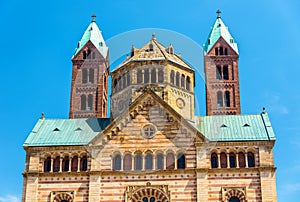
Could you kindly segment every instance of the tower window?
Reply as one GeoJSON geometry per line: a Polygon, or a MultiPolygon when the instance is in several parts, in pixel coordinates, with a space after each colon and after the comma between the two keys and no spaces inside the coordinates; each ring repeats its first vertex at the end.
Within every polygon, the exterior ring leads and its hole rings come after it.
{"type": "MultiPolygon", "coordinates": [[[[158,69],[158,83],[163,83],[164,81],[164,72],[161,68],[159,71],[158,69]]],[[[173,81],[174,83],[174,79],[173,77],[173,81]]]]}
{"type": "Polygon", "coordinates": [[[113,161],[113,170],[121,170],[121,156],[118,154],[114,156],[113,161]]]}
{"type": "Polygon", "coordinates": [[[224,55],[228,55],[228,49],[226,47],[224,50],[224,55]]]}
{"type": "Polygon", "coordinates": [[[91,50],[89,48],[87,51],[87,59],[91,59],[91,50]]]}
{"type": "Polygon", "coordinates": [[[218,168],[218,157],[216,153],[212,153],[211,158],[211,167],[214,168],[218,168]]]}
{"type": "Polygon", "coordinates": [[[83,59],[86,59],[87,58],[87,54],[86,51],[83,51],[83,59]]]}
{"type": "Polygon", "coordinates": [[[171,70],[170,77],[170,83],[174,85],[174,75],[175,77],[174,73],[175,74],[174,70],[171,70]]]}
{"type": "Polygon", "coordinates": [[[227,157],[226,153],[222,152],[220,155],[221,168],[227,168],[227,157]]]}
{"type": "Polygon", "coordinates": [[[178,154],[177,159],[177,168],[180,169],[185,169],[186,165],[186,159],[184,154],[183,153],[179,153],[181,154],[178,154]]]}
{"type": "Polygon", "coordinates": [[[163,161],[164,157],[163,159],[163,154],[158,154],[156,158],[157,162],[156,167],[157,165],[157,169],[163,169],[163,161]]]}
{"type": "Polygon", "coordinates": [[[223,107],[223,93],[220,91],[218,91],[217,94],[217,107],[223,107]]]}
{"type": "Polygon", "coordinates": [[[185,75],[182,74],[181,77],[181,87],[184,88],[185,88],[185,75]]]}
{"type": "Polygon", "coordinates": [[[236,166],[236,161],[235,154],[234,153],[230,153],[229,157],[230,167],[231,168],[235,168],[236,166]]]}
{"type": "Polygon", "coordinates": [[[188,75],[186,78],[186,90],[188,90],[189,92],[190,88],[190,77],[188,75]]]}
{"type": "Polygon", "coordinates": [[[80,166],[80,170],[83,171],[87,171],[88,164],[87,157],[88,156],[85,156],[81,158],[80,166]]]}
{"type": "Polygon", "coordinates": [[[58,172],[60,168],[60,157],[58,156],[54,159],[53,166],[53,172],[58,172]]]}
{"type": "Polygon", "coordinates": [[[153,44],[151,42],[149,45],[149,51],[153,51],[153,44]]]}
{"type": "Polygon", "coordinates": [[[215,55],[218,56],[219,54],[218,48],[215,48],[215,55]]]}
{"type": "Polygon", "coordinates": [[[229,91],[225,91],[224,97],[225,105],[226,107],[230,107],[230,92],[229,91]]]}
{"type": "Polygon", "coordinates": [[[147,154],[145,158],[145,169],[148,170],[152,170],[153,168],[153,158],[152,154],[147,154]]]}
{"type": "Polygon", "coordinates": [[[228,67],[229,66],[225,65],[223,67],[223,76],[224,80],[229,80],[229,76],[228,67]]]}
{"type": "Polygon", "coordinates": [[[222,55],[223,55],[223,47],[220,47],[219,50],[219,54],[222,55]]]}
{"type": "Polygon", "coordinates": [[[85,95],[81,95],[81,110],[86,110],[86,96],[85,95]]]}
{"type": "Polygon", "coordinates": [[[88,69],[84,68],[82,70],[82,83],[87,83],[87,70],[88,69]]]}
{"type": "Polygon", "coordinates": [[[149,83],[149,69],[145,69],[144,72],[144,83],[149,83]]]}
{"type": "Polygon", "coordinates": [[[217,80],[221,80],[222,78],[222,70],[220,65],[217,65],[216,68],[216,78],[217,80]]]}
{"type": "Polygon", "coordinates": [[[180,73],[178,72],[176,72],[176,86],[179,87],[180,83],[179,84],[180,80],[180,73]]]}
{"type": "Polygon", "coordinates": [[[103,85],[105,89],[106,87],[106,78],[105,74],[103,80],[104,85],[103,85]]]}
{"type": "Polygon", "coordinates": [[[132,169],[132,158],[131,154],[126,154],[124,157],[124,161],[123,168],[124,170],[129,171],[132,169]]]}
{"type": "Polygon", "coordinates": [[[151,72],[151,83],[156,83],[156,69],[152,69],[151,72]]]}
{"type": "Polygon", "coordinates": [[[92,110],[93,104],[93,96],[94,95],[90,94],[88,96],[88,108],[86,109],[91,110],[92,110]]]}
{"type": "Polygon", "coordinates": [[[135,170],[142,170],[142,155],[140,154],[136,154],[135,157],[134,161],[135,159],[135,170]]]}
{"type": "Polygon", "coordinates": [[[93,84],[94,82],[94,69],[89,69],[89,83],[93,84]]]}
{"type": "Polygon", "coordinates": [[[172,153],[168,153],[166,157],[166,166],[168,170],[173,170],[175,167],[174,154],[172,153]]]}
{"type": "Polygon", "coordinates": [[[65,172],[69,171],[69,166],[70,160],[68,156],[66,156],[65,158],[64,156],[63,162],[63,166],[62,170],[65,172]]]}
{"type": "Polygon", "coordinates": [[[143,82],[142,71],[143,70],[137,70],[137,83],[140,84],[143,82]]]}

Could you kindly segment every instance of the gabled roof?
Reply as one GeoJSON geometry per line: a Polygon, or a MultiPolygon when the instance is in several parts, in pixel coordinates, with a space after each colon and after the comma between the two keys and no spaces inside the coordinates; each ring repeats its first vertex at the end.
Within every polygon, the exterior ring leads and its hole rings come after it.
{"type": "Polygon", "coordinates": [[[196,117],[196,126],[201,133],[211,141],[268,141],[276,139],[270,121],[266,112],[261,113],[263,114],[247,115],[224,115],[208,116],[204,116],[196,117]]]}
{"type": "Polygon", "coordinates": [[[29,146],[43,146],[76,145],[85,145],[89,142],[110,123],[110,119],[106,118],[96,118],[74,119],[48,119],[40,118],[32,130],[30,134],[23,145],[24,147],[29,146]]]}
{"type": "Polygon", "coordinates": [[[91,41],[93,44],[102,55],[105,59],[106,57],[108,52],[108,48],[106,45],[103,37],[101,31],[97,25],[95,20],[95,16],[91,16],[93,17],[92,21],[84,33],[81,39],[78,43],[78,47],[77,47],[73,56],[74,57],[78,54],[81,49],[86,45],[88,41],[91,41]]]}
{"type": "Polygon", "coordinates": [[[207,54],[219,39],[221,36],[238,55],[239,53],[237,43],[235,43],[233,38],[230,33],[227,26],[225,25],[220,16],[218,16],[214,25],[204,46],[204,50],[207,54]]]}
{"type": "Polygon", "coordinates": [[[185,62],[179,55],[175,54],[174,49],[171,43],[169,47],[166,47],[160,43],[156,40],[155,34],[153,34],[152,39],[141,48],[139,49],[132,47],[132,55],[115,68],[112,72],[114,72],[122,67],[126,64],[130,62],[137,61],[150,61],[167,60],[186,68],[191,70],[194,71],[192,67],[185,62]]]}

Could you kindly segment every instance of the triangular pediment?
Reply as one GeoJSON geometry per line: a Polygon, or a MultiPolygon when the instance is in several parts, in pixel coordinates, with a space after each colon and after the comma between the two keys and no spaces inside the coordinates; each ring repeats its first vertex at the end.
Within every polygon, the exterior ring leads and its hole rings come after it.
{"type": "MultiPolygon", "coordinates": [[[[93,51],[95,55],[93,57],[97,59],[103,59],[101,58],[105,59],[101,53],[95,45],[90,40],[82,47],[81,48],[76,54],[77,55],[74,55],[72,59],[73,61],[78,60],[82,60],[84,59],[83,54],[84,50],[87,54],[88,48],[91,52],[91,55],[93,51]]],[[[92,55],[89,56],[92,58],[92,55]]]]}
{"type": "Polygon", "coordinates": [[[204,136],[179,114],[173,109],[150,89],[145,89],[145,92],[139,97],[123,112],[115,119],[98,135],[90,142],[89,146],[102,148],[107,147],[111,142],[114,146],[121,147],[126,145],[127,149],[138,149],[135,147],[143,147],[144,151],[148,147],[150,149],[159,147],[162,149],[167,149],[161,147],[176,147],[184,149],[188,147],[195,147],[195,144],[201,143],[205,140],[204,136]],[[154,135],[151,137],[145,129],[149,126],[153,127],[154,131],[154,135]]]}
{"type": "Polygon", "coordinates": [[[231,55],[238,56],[238,54],[235,49],[234,50],[230,44],[228,44],[228,43],[221,35],[220,37],[211,48],[207,54],[208,55],[215,55],[215,51],[214,53],[216,47],[218,47],[222,46],[223,48],[227,48],[228,50],[228,54],[226,55],[231,55]]]}

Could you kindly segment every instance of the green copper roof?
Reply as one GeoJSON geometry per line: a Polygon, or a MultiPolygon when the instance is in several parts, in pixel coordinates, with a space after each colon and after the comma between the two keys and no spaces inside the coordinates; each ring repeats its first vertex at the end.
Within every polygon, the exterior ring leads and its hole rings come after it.
{"type": "Polygon", "coordinates": [[[238,55],[239,53],[237,44],[235,43],[233,38],[228,30],[228,29],[222,20],[220,16],[218,16],[214,25],[204,46],[204,48],[205,52],[209,52],[210,50],[215,44],[219,39],[221,36],[233,49],[238,55]]]}
{"type": "Polygon", "coordinates": [[[261,114],[251,115],[228,115],[208,116],[196,117],[196,126],[203,135],[212,141],[267,141],[276,139],[271,125],[270,121],[266,112],[261,114]]]}
{"type": "Polygon", "coordinates": [[[74,57],[76,56],[79,51],[83,48],[88,41],[91,41],[96,48],[97,48],[104,58],[106,58],[108,50],[101,32],[95,21],[95,16],[93,16],[93,20],[92,21],[84,33],[81,39],[78,43],[78,47],[77,47],[73,56],[74,57]]]}
{"type": "Polygon", "coordinates": [[[84,119],[39,119],[28,137],[23,145],[24,146],[47,146],[70,145],[85,145],[89,142],[110,123],[110,119],[106,118],[88,118],[84,119]]]}

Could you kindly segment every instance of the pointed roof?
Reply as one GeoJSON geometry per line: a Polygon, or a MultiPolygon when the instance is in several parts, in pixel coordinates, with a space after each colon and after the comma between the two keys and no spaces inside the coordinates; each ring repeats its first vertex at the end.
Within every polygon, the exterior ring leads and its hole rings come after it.
{"type": "Polygon", "coordinates": [[[97,48],[104,58],[106,58],[108,50],[108,48],[105,43],[102,33],[98,26],[97,26],[95,18],[96,18],[96,15],[92,15],[92,20],[90,24],[84,33],[81,39],[78,43],[78,47],[77,47],[73,56],[74,58],[78,53],[87,43],[87,42],[91,41],[96,48],[97,48]]]}
{"type": "Polygon", "coordinates": [[[220,16],[221,12],[220,10],[217,11],[218,15],[218,16],[214,25],[204,46],[204,49],[206,53],[210,51],[211,49],[220,38],[221,37],[226,41],[237,54],[239,54],[237,43],[235,43],[233,38],[230,33],[227,26],[225,25],[220,16]]]}
{"type": "Polygon", "coordinates": [[[192,67],[188,64],[181,58],[180,54],[175,54],[172,44],[171,43],[169,47],[166,47],[156,40],[156,35],[154,34],[156,33],[152,34],[152,39],[142,47],[143,48],[138,49],[133,46],[131,52],[131,57],[129,57],[113,70],[113,72],[122,67],[126,64],[133,61],[148,61],[152,60],[153,61],[158,60],[156,61],[163,60],[167,60],[177,64],[190,70],[194,71],[192,67]]]}

